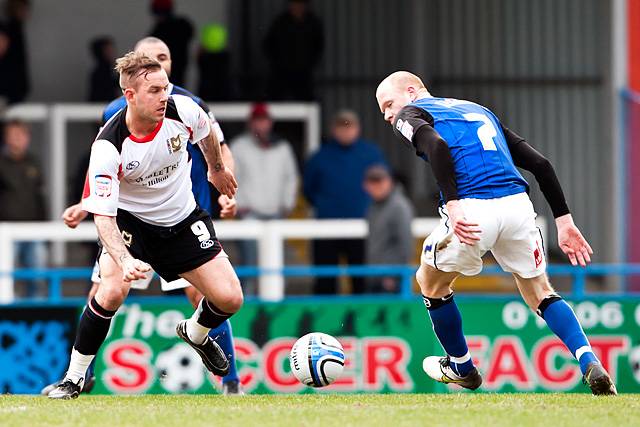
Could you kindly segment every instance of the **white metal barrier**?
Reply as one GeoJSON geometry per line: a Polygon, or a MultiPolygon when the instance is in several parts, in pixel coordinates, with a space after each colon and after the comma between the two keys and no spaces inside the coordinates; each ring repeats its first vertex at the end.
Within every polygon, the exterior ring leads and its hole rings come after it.
{"type": "MultiPolygon", "coordinates": [[[[216,222],[216,233],[222,242],[229,240],[245,240],[254,239],[258,241],[258,266],[270,272],[259,277],[259,295],[263,300],[278,301],[284,297],[284,278],[278,272],[284,265],[284,244],[286,239],[299,238],[317,239],[336,238],[364,238],[368,232],[368,226],[365,220],[351,219],[353,220],[284,220],[262,221],[257,220],[225,221],[216,222]]],[[[82,223],[75,229],[70,229],[60,222],[48,222],[0,223],[0,274],[0,303],[11,303],[14,299],[14,287],[13,278],[6,274],[14,269],[13,243],[17,241],[37,240],[58,242],[69,241],[88,241],[97,239],[95,227],[91,222],[82,223]]],[[[413,237],[424,238],[438,225],[439,218],[416,218],[412,224],[413,237]]],[[[545,220],[539,219],[538,224],[545,239],[547,234],[545,220]]]]}
{"type": "MultiPolygon", "coordinates": [[[[69,122],[95,122],[100,121],[105,104],[65,103],[53,104],[22,104],[9,108],[5,113],[6,118],[18,118],[28,121],[45,121],[47,126],[50,138],[47,153],[47,157],[52,167],[48,168],[48,176],[50,204],[49,218],[53,220],[58,219],[64,210],[67,199],[67,173],[69,169],[67,165],[67,131],[69,122]]],[[[313,152],[320,146],[321,125],[320,108],[317,103],[269,103],[270,113],[274,120],[301,121],[305,123],[304,127],[306,154],[313,152]]],[[[209,104],[210,109],[223,126],[225,121],[245,121],[249,115],[252,103],[215,103],[209,104]]],[[[64,264],[64,249],[58,245],[53,252],[52,262],[56,265],[64,264]]]]}

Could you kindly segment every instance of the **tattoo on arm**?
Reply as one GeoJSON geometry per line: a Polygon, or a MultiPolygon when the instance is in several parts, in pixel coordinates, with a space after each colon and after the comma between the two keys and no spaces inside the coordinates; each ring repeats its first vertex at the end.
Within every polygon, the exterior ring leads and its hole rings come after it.
{"type": "Polygon", "coordinates": [[[115,217],[95,215],[94,219],[99,236],[108,253],[119,266],[122,267],[122,263],[128,258],[132,257],[128,251],[119,229],[118,229],[115,217]]]}
{"type": "Polygon", "coordinates": [[[202,151],[208,166],[209,170],[214,170],[212,171],[218,172],[222,170],[224,166],[222,159],[221,147],[219,142],[214,132],[212,130],[209,135],[198,143],[202,151]]]}

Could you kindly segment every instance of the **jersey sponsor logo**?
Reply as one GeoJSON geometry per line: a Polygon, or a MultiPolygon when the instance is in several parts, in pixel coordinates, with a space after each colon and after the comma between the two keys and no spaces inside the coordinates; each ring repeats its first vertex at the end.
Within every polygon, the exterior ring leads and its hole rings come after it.
{"type": "Polygon", "coordinates": [[[177,136],[167,139],[167,146],[170,154],[180,151],[182,147],[181,135],[179,133],[177,136]]]}
{"type": "Polygon", "coordinates": [[[210,239],[208,240],[202,241],[200,244],[201,249],[207,249],[211,248],[214,244],[214,241],[210,239]]]}
{"type": "Polygon", "coordinates": [[[132,170],[136,168],[140,165],[140,162],[136,161],[130,161],[126,166],[126,170],[132,170]]]}
{"type": "Polygon", "coordinates": [[[96,175],[94,178],[94,191],[95,195],[99,197],[106,198],[111,195],[112,183],[112,178],[107,175],[96,175]]]}
{"type": "Polygon", "coordinates": [[[145,186],[150,187],[166,180],[172,175],[175,170],[177,170],[180,164],[180,159],[177,162],[168,166],[164,167],[149,174],[143,177],[136,178],[135,183],[145,186]]]}
{"type": "Polygon", "coordinates": [[[413,128],[408,121],[405,121],[401,119],[398,119],[396,123],[396,127],[398,131],[400,131],[403,136],[410,141],[412,141],[414,129],[413,128]]]}

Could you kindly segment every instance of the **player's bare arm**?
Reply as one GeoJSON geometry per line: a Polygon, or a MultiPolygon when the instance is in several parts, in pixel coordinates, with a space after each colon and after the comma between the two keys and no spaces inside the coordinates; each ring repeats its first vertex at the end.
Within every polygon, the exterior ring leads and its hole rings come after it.
{"type": "Polygon", "coordinates": [[[208,180],[224,195],[231,198],[235,195],[237,187],[237,183],[231,170],[226,167],[224,163],[220,144],[214,132],[210,132],[208,136],[197,143],[202,151],[208,166],[208,180]]]}
{"type": "Polygon", "coordinates": [[[533,173],[545,198],[550,206],[555,219],[558,235],[558,243],[560,248],[568,257],[572,265],[586,266],[591,261],[592,249],[575,224],[567,204],[563,191],[551,162],[531,146],[518,134],[503,126],[502,129],[515,165],[533,173]]]}
{"type": "MultiPolygon", "coordinates": [[[[237,205],[235,197],[229,197],[225,195],[220,195],[218,198],[218,203],[221,209],[220,216],[222,219],[226,219],[235,217],[237,213],[237,205]]],[[[227,144],[223,144],[221,147],[221,151],[224,164],[227,168],[234,172],[235,168],[235,164],[232,153],[227,144]]]]}
{"type": "Polygon", "coordinates": [[[62,218],[65,224],[70,228],[74,229],[88,216],[88,212],[82,209],[82,203],[80,202],[78,203],[67,207],[63,213],[62,218]]]}
{"type": "Polygon", "coordinates": [[[146,263],[134,258],[127,249],[124,241],[117,225],[115,217],[100,215],[95,215],[94,219],[100,239],[105,248],[114,261],[123,270],[123,279],[128,282],[134,280],[144,278],[146,272],[150,271],[151,267],[146,263]]]}

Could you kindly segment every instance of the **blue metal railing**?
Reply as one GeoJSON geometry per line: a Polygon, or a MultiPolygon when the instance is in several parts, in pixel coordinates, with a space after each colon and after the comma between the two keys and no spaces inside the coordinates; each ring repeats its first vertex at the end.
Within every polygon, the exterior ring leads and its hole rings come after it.
{"type": "MultiPolygon", "coordinates": [[[[235,268],[237,273],[240,278],[254,277],[271,274],[280,274],[286,277],[325,277],[348,276],[370,277],[391,276],[400,277],[399,297],[405,299],[414,297],[413,283],[416,266],[390,265],[388,266],[291,266],[278,270],[271,270],[254,267],[239,266],[235,268]]],[[[603,276],[618,275],[623,276],[640,275],[640,264],[593,264],[584,268],[565,265],[549,265],[547,269],[549,276],[570,276],[572,280],[572,287],[569,297],[578,299],[586,296],[586,282],[588,276],[603,276]]],[[[10,274],[17,280],[48,280],[48,296],[50,302],[60,302],[66,299],[62,293],[63,280],[89,280],[91,275],[91,268],[58,268],[56,269],[17,269],[12,272],[0,272],[0,276],[10,274]]],[[[510,275],[502,271],[496,264],[483,267],[482,275],[510,275]]],[[[620,295],[627,293],[627,289],[621,289],[620,295]]]]}

